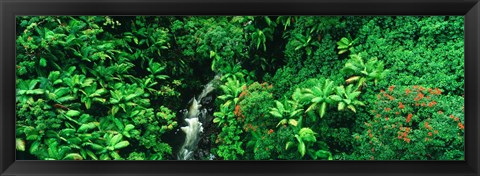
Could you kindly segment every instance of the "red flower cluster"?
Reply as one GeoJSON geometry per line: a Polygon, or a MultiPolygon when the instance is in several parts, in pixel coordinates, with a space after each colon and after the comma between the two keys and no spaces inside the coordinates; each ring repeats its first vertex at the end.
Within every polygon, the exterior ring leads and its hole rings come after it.
{"type": "Polygon", "coordinates": [[[244,130],[247,132],[250,130],[256,131],[258,127],[256,126],[254,126],[250,123],[249,123],[244,126],[244,130]]]}
{"type": "Polygon", "coordinates": [[[271,128],[268,132],[269,135],[273,133],[275,131],[272,129],[271,128]]]}
{"type": "Polygon", "coordinates": [[[246,91],[242,91],[239,96],[239,98],[242,98],[247,95],[247,92],[246,91]]]}
{"type": "Polygon", "coordinates": [[[426,123],[425,121],[424,126],[425,128],[429,130],[432,130],[432,128],[427,121],[426,123]]]}
{"type": "Polygon", "coordinates": [[[411,114],[412,113],[408,114],[406,121],[408,124],[411,120],[413,115],[411,114]]]}
{"type": "Polygon", "coordinates": [[[368,132],[369,137],[372,138],[373,138],[373,134],[371,133],[371,129],[369,129],[368,132]]]}
{"type": "Polygon", "coordinates": [[[402,102],[399,102],[399,107],[400,109],[404,109],[404,106],[402,102]]]}
{"type": "Polygon", "coordinates": [[[273,84],[269,84],[266,82],[265,82],[261,84],[262,88],[266,88],[269,89],[273,88],[273,84]]]}
{"type": "Polygon", "coordinates": [[[245,116],[241,113],[241,109],[239,108],[242,108],[238,105],[235,106],[234,114],[235,116],[245,118],[245,116]]]}
{"type": "Polygon", "coordinates": [[[440,95],[442,92],[440,89],[436,88],[434,90],[430,90],[429,93],[435,95],[440,95]]]}
{"type": "Polygon", "coordinates": [[[418,96],[414,98],[414,101],[416,101],[420,100],[424,98],[424,94],[420,92],[416,95],[418,96]]]}
{"type": "Polygon", "coordinates": [[[409,95],[410,92],[411,94],[411,90],[407,88],[405,90],[405,94],[408,95],[409,95]]]}
{"type": "Polygon", "coordinates": [[[394,90],[395,86],[393,85],[389,87],[389,91],[392,92],[394,90]]]}
{"type": "Polygon", "coordinates": [[[402,139],[406,142],[408,143],[412,140],[408,137],[408,133],[409,133],[411,129],[407,127],[401,127],[398,129],[402,130],[397,133],[398,135],[399,133],[398,139],[402,139]]]}

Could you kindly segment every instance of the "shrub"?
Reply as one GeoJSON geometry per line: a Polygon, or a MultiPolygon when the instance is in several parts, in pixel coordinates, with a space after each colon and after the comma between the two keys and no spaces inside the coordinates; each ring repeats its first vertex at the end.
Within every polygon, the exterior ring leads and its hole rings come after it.
{"type": "Polygon", "coordinates": [[[437,88],[425,88],[421,86],[398,87],[391,86],[386,90],[377,95],[378,99],[371,113],[374,117],[364,124],[364,132],[352,136],[358,145],[355,156],[363,159],[388,160],[392,159],[405,160],[452,160],[463,159],[464,131],[463,98],[459,97],[442,95],[442,91],[437,88]]]}
{"type": "Polygon", "coordinates": [[[176,126],[176,114],[169,109],[178,107],[174,102],[161,107],[165,100],[176,100],[180,93],[176,89],[178,81],[165,74],[166,64],[162,54],[171,41],[169,31],[157,24],[146,24],[153,22],[144,17],[128,18],[126,25],[110,17],[80,16],[78,17],[18,17],[17,32],[17,103],[17,140],[21,144],[20,151],[26,150],[39,159],[69,159],[118,160],[128,158],[131,152],[137,152],[135,158],[154,160],[172,157],[172,148],[162,140],[162,135],[176,126]],[[124,32],[120,26],[131,30],[135,33],[124,32]]]}

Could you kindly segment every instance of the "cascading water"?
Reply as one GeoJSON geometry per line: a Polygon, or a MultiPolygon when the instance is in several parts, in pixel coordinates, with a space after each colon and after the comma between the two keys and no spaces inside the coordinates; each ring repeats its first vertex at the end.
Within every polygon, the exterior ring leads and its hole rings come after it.
{"type": "Polygon", "coordinates": [[[205,86],[202,92],[198,97],[194,97],[191,105],[188,110],[185,114],[185,121],[188,125],[180,128],[185,134],[185,140],[179,151],[177,155],[177,160],[193,160],[193,155],[197,147],[198,143],[200,139],[200,135],[203,131],[202,120],[204,123],[207,113],[207,109],[203,108],[201,103],[203,98],[209,94],[209,93],[215,89],[214,85],[217,80],[221,77],[217,75],[217,76],[205,86]]]}

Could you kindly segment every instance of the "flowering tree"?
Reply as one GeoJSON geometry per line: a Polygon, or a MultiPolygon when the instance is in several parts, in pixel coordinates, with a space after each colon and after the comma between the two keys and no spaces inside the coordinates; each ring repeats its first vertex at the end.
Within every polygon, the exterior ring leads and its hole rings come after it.
{"type": "Polygon", "coordinates": [[[360,159],[383,160],[387,159],[416,160],[440,160],[463,159],[463,143],[464,127],[463,98],[458,98],[442,95],[442,91],[437,88],[426,88],[419,86],[397,88],[394,86],[390,86],[387,91],[382,90],[377,96],[377,100],[371,113],[375,116],[369,121],[364,124],[364,133],[353,135],[359,146],[356,153],[360,159]]]}

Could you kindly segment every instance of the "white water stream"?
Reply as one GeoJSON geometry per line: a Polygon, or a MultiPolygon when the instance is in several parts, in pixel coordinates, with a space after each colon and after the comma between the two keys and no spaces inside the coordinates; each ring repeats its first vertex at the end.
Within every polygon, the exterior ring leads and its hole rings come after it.
{"type": "Polygon", "coordinates": [[[204,121],[207,114],[207,109],[203,108],[201,104],[202,99],[215,89],[214,84],[219,78],[219,76],[214,76],[216,77],[205,86],[202,92],[198,97],[194,97],[191,105],[188,110],[185,116],[185,121],[188,125],[180,128],[185,134],[185,139],[184,143],[177,154],[177,160],[193,160],[193,155],[197,147],[198,143],[200,139],[200,135],[203,131],[203,127],[201,121],[204,121]]]}

